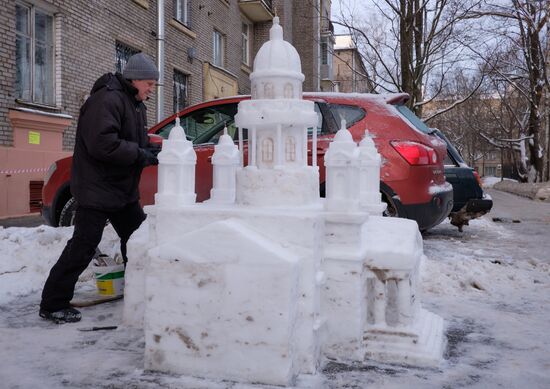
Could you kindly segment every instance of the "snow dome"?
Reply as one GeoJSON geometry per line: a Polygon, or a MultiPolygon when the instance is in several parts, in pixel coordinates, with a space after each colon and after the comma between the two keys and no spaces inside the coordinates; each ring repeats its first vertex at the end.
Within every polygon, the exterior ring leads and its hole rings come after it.
{"type": "Polygon", "coordinates": [[[287,98],[302,99],[302,83],[305,78],[301,71],[301,63],[300,58],[295,48],[289,43],[283,40],[283,30],[279,23],[279,17],[273,18],[273,25],[270,31],[270,40],[261,46],[254,61],[254,71],[250,76],[253,99],[268,99],[287,98]]]}

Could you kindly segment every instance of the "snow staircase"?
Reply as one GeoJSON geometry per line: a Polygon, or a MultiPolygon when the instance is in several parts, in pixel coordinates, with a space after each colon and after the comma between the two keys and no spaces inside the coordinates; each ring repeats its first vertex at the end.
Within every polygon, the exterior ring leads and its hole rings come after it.
{"type": "Polygon", "coordinates": [[[388,363],[399,363],[427,367],[434,367],[439,366],[446,343],[444,336],[444,326],[442,317],[421,308],[417,313],[417,319],[413,325],[392,327],[388,326],[368,326],[364,333],[365,359],[388,363]]]}

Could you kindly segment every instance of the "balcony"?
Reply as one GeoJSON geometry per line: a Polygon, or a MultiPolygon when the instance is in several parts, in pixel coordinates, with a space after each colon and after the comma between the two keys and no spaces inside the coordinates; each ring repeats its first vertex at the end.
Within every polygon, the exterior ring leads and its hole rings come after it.
{"type": "Polygon", "coordinates": [[[242,13],[249,19],[254,23],[270,21],[274,16],[272,9],[272,0],[239,0],[239,7],[242,13]]]}

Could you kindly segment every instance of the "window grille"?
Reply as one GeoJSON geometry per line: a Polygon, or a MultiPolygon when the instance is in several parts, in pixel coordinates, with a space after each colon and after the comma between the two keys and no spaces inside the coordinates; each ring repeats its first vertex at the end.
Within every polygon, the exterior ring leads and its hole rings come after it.
{"type": "Polygon", "coordinates": [[[140,50],[135,49],[123,43],[116,41],[115,65],[116,71],[121,73],[128,60],[131,56],[140,52],[140,50]]]}
{"type": "Polygon", "coordinates": [[[187,90],[188,88],[188,76],[180,71],[174,70],[173,77],[173,104],[174,114],[180,111],[187,106],[188,94],[187,90]]]}

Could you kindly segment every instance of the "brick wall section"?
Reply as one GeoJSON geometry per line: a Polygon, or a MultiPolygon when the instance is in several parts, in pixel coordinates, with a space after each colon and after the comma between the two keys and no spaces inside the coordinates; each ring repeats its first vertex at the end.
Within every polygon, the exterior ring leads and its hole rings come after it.
{"type": "MultiPolygon", "coordinates": [[[[106,0],[100,1],[78,0],[42,0],[58,9],[55,18],[57,55],[56,84],[58,110],[53,111],[73,116],[75,120],[63,135],[63,150],[71,150],[74,145],[74,139],[79,109],[87,96],[95,80],[104,73],[115,71],[115,44],[117,40],[142,51],[149,55],[156,61],[156,26],[157,0],[148,0],[148,10],[131,0],[106,0]]],[[[192,37],[169,24],[173,14],[173,1],[165,1],[165,66],[164,117],[173,113],[173,68],[189,75],[188,103],[193,104],[203,100],[202,72],[202,63],[212,61],[212,35],[215,27],[226,36],[225,69],[238,78],[239,93],[249,93],[250,85],[247,72],[241,70],[241,16],[237,0],[205,0],[192,2],[190,30],[197,36],[192,37]],[[194,47],[198,55],[191,62],[187,55],[188,47],[194,47]]],[[[306,76],[305,90],[313,90],[317,73],[317,35],[311,39],[306,37],[318,28],[317,11],[312,9],[309,1],[273,0],[274,7],[281,18],[285,33],[285,38],[296,46],[302,58],[303,71],[306,76]]],[[[0,43],[0,145],[12,145],[12,132],[7,117],[8,109],[17,106],[14,97],[15,71],[15,0],[0,0],[0,32],[2,36],[0,43]]],[[[267,38],[271,22],[254,23],[252,38],[252,59],[267,38]]],[[[149,126],[157,122],[155,96],[147,102],[149,126]]]]}
{"type": "Polygon", "coordinates": [[[0,37],[0,131],[0,145],[9,146],[13,144],[12,130],[7,119],[8,110],[11,106],[14,96],[15,68],[15,8],[13,0],[0,0],[0,37]]]}
{"type": "Polygon", "coordinates": [[[302,65],[302,71],[305,76],[305,80],[303,86],[303,91],[317,91],[319,86],[319,11],[313,3],[316,3],[309,0],[293,1],[293,31],[294,39],[293,43],[301,57],[302,65]]]}
{"type": "MultiPolygon", "coordinates": [[[[80,107],[85,100],[96,79],[103,74],[115,71],[115,44],[117,40],[142,51],[154,58],[156,51],[156,41],[152,33],[156,24],[154,8],[147,10],[132,1],[93,2],[82,0],[57,0],[53,2],[61,10],[61,16],[58,20],[61,24],[62,29],[60,46],[61,56],[61,70],[62,110],[76,118],[80,107]]],[[[70,150],[74,144],[75,127],[76,123],[64,133],[64,148],[70,150]]],[[[147,102],[149,125],[155,124],[155,96],[147,102]]]]}

